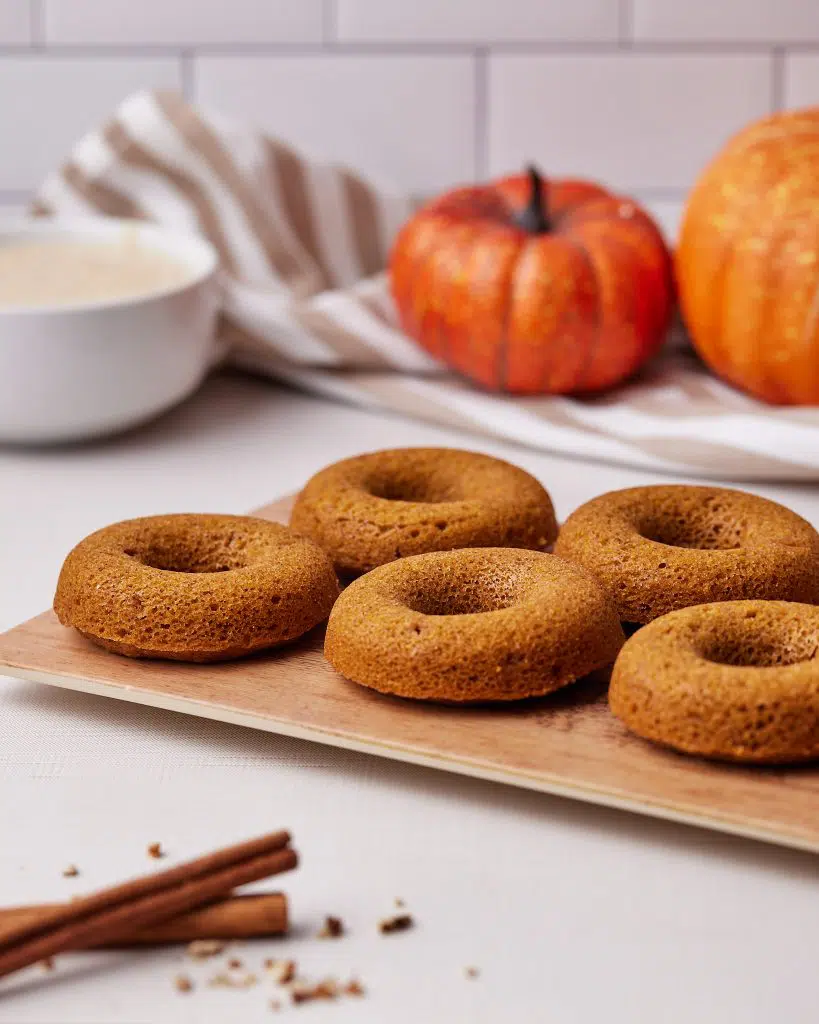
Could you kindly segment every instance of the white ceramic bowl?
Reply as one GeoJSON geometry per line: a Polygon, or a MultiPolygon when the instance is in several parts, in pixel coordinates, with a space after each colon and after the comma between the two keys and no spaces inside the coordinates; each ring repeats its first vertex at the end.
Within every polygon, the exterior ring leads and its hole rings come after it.
{"type": "Polygon", "coordinates": [[[215,327],[219,301],[217,273],[219,260],[211,244],[199,238],[140,222],[103,218],[71,220],[26,220],[0,226],[0,244],[56,238],[86,241],[115,241],[126,236],[181,263],[191,271],[181,284],[142,296],[89,303],[52,306],[0,307],[0,442],[47,443],[82,440],[117,432],[147,420],[179,402],[196,389],[216,357],[215,327]]]}

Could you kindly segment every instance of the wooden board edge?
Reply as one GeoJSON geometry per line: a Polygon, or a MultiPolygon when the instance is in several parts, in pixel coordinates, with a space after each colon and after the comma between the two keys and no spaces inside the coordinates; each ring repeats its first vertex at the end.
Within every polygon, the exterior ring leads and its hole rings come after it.
{"type": "Polygon", "coordinates": [[[12,669],[16,678],[184,714],[195,714],[199,717],[398,761],[496,783],[515,786],[537,792],[681,824],[698,827],[811,853],[819,853],[819,841],[785,834],[772,829],[743,824],[719,817],[689,812],[659,803],[622,797],[591,786],[575,786],[517,771],[502,771],[452,757],[426,755],[385,742],[358,740],[328,730],[299,726],[198,702],[189,698],[178,698],[120,685],[115,686],[85,678],[10,666],[0,665],[12,669]],[[191,711],[191,704],[196,706],[196,712],[191,711]]]}

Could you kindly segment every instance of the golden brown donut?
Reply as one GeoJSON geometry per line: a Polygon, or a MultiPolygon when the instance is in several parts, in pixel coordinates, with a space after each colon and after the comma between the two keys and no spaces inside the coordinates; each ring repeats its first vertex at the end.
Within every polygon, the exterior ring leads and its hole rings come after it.
{"type": "Polygon", "coordinates": [[[406,558],[378,568],[354,581],[342,594],[329,617],[324,656],[346,678],[379,691],[412,698],[452,702],[507,701],[546,694],[612,662],[625,639],[614,608],[596,580],[579,567],[548,554],[523,550],[488,548],[429,553],[406,558]]]}
{"type": "Polygon", "coordinates": [[[706,486],[662,485],[639,487],[607,493],[584,504],[570,515],[561,529],[554,552],[593,571],[613,597],[622,622],[645,623],[675,609],[703,603],[741,599],[779,599],[810,603],[819,603],[819,535],[807,521],[781,505],[742,491],[706,486]]]}
{"type": "Polygon", "coordinates": [[[637,735],[687,753],[720,759],[760,763],[795,762],[819,758],[819,607],[780,601],[739,601],[700,605],[669,613],[644,627],[629,639],[615,662],[609,693],[610,709],[637,735]]]}
{"type": "Polygon", "coordinates": [[[406,448],[365,454],[330,465],[312,477],[298,497],[290,521],[292,528],[314,540],[330,554],[339,572],[360,573],[399,558],[432,551],[471,547],[510,547],[540,550],[552,544],[558,531],[550,495],[536,479],[522,469],[490,456],[456,449],[406,448]]]}
{"type": "Polygon", "coordinates": [[[59,620],[112,652],[132,657],[152,657],[199,662],[233,659],[296,638],[327,618],[339,588],[329,558],[313,543],[292,533],[287,527],[259,518],[228,515],[179,514],[135,519],[111,525],[88,536],[70,552],[61,570],[53,605],[59,620]]]}

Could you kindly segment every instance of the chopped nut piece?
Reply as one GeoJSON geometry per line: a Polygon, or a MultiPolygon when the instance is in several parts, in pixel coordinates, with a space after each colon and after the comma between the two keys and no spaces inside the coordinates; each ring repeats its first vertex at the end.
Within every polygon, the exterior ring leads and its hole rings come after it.
{"type": "Polygon", "coordinates": [[[410,929],[414,923],[412,916],[406,912],[382,919],[379,923],[379,929],[382,934],[388,934],[410,929]]]}
{"type": "Polygon", "coordinates": [[[338,983],[330,977],[313,985],[303,983],[294,985],[291,989],[291,999],[294,1004],[299,1004],[316,1000],[332,1000],[337,998],[339,993],[338,983]]]}
{"type": "Polygon", "coordinates": [[[77,877],[80,872],[76,865],[70,863],[62,872],[63,877],[77,877]]]}
{"type": "Polygon", "coordinates": [[[225,942],[220,940],[212,939],[200,939],[190,942],[187,948],[188,955],[194,959],[200,960],[215,956],[223,952],[225,948],[225,942]]]}
{"type": "Polygon", "coordinates": [[[477,979],[480,975],[480,971],[477,967],[471,966],[465,967],[465,976],[470,979],[477,979]]]}
{"type": "Polygon", "coordinates": [[[365,995],[366,991],[360,981],[355,978],[353,978],[348,981],[343,990],[345,994],[350,996],[361,997],[365,995]]]}
{"type": "Polygon", "coordinates": [[[50,956],[46,956],[41,962],[41,966],[44,971],[52,971],[55,969],[55,965],[54,958],[50,956]]]}
{"type": "Polygon", "coordinates": [[[344,926],[342,921],[339,917],[331,916],[326,916],[323,927],[319,932],[317,937],[322,939],[331,938],[338,938],[344,934],[344,926]]]}
{"type": "Polygon", "coordinates": [[[252,987],[258,983],[258,979],[256,975],[250,972],[244,971],[227,970],[218,973],[211,978],[208,983],[212,987],[237,988],[239,989],[252,987]]]}
{"type": "Polygon", "coordinates": [[[404,908],[406,905],[404,900],[400,898],[396,898],[394,901],[395,906],[398,908],[404,908]]]}
{"type": "Polygon", "coordinates": [[[227,963],[228,968],[234,970],[241,969],[243,965],[241,960],[237,958],[231,958],[227,963]]]}
{"type": "Polygon", "coordinates": [[[187,993],[193,991],[193,983],[189,977],[185,975],[178,975],[174,982],[176,990],[181,993],[187,993]]]}
{"type": "Polygon", "coordinates": [[[296,975],[297,966],[295,960],[283,960],[268,959],[264,961],[264,966],[274,983],[278,985],[284,985],[288,984],[294,980],[296,975]]]}
{"type": "Polygon", "coordinates": [[[147,848],[147,852],[150,857],[155,859],[159,859],[165,856],[165,852],[162,848],[161,843],[157,842],[152,842],[147,848]]]}

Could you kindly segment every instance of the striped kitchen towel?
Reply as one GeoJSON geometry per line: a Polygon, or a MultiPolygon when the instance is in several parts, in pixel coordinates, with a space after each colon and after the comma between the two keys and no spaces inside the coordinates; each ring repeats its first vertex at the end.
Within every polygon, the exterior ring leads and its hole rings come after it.
{"type": "Polygon", "coordinates": [[[230,361],[340,401],[395,412],[579,458],[619,463],[665,472],[726,479],[819,479],[819,409],[768,407],[742,395],[710,376],[683,342],[674,343],[634,381],[604,396],[515,398],[486,393],[447,373],[398,329],[384,269],[391,240],[413,206],[411,197],[376,187],[349,170],[309,160],[280,141],[193,106],[174,93],[144,92],[129,98],[106,124],[81,139],[64,165],[44,182],[35,199],[35,212],[44,215],[99,214],[143,218],[205,234],[220,252],[224,279],[224,336],[230,361]]]}

